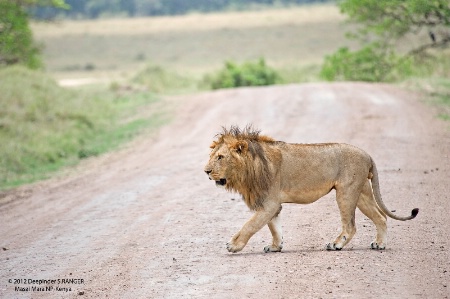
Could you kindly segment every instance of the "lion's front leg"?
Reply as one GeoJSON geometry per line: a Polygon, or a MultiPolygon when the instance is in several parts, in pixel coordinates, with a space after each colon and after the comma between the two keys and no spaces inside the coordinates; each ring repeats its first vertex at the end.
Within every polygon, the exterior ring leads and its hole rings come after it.
{"type": "Polygon", "coordinates": [[[255,212],[255,214],[248,220],[237,234],[235,234],[227,244],[227,248],[229,252],[235,253],[241,251],[245,246],[250,238],[257,232],[265,225],[269,223],[273,218],[275,214],[279,211],[279,205],[275,206],[269,206],[255,212]]]}
{"type": "Polygon", "coordinates": [[[272,244],[264,247],[264,251],[267,252],[279,252],[282,250],[283,246],[283,240],[281,222],[280,215],[281,209],[281,205],[280,208],[278,212],[272,219],[268,224],[268,226],[272,235],[272,244]]]}

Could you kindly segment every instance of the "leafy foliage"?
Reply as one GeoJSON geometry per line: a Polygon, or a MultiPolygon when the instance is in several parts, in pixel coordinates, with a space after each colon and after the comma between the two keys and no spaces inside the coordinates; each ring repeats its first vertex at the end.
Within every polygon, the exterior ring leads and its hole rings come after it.
{"type": "Polygon", "coordinates": [[[280,81],[280,77],[275,70],[266,65],[265,60],[261,58],[256,62],[246,62],[241,65],[231,62],[226,62],[224,68],[215,75],[205,79],[210,82],[211,89],[230,88],[248,86],[256,86],[273,85],[280,81]]]}
{"type": "Polygon", "coordinates": [[[339,3],[342,12],[348,15],[351,21],[362,25],[356,33],[350,36],[359,40],[366,45],[361,49],[353,52],[346,48],[341,48],[335,53],[327,57],[321,71],[321,77],[328,80],[392,81],[405,78],[427,68],[421,65],[433,63],[427,50],[434,48],[443,48],[450,45],[450,3],[446,0],[437,0],[433,1],[425,0],[344,0],[339,3]],[[396,46],[402,38],[409,34],[417,35],[424,31],[428,34],[420,34],[421,42],[418,47],[408,49],[408,53],[401,55],[396,50],[396,46]]]}
{"type": "Polygon", "coordinates": [[[22,64],[33,69],[41,67],[42,63],[39,54],[39,49],[34,42],[31,30],[29,26],[27,8],[32,5],[49,5],[60,8],[68,8],[63,0],[0,0],[0,66],[15,64],[22,64]]]}
{"type": "Polygon", "coordinates": [[[345,0],[339,3],[342,12],[348,15],[351,21],[364,25],[355,37],[366,40],[373,34],[379,41],[389,45],[409,33],[417,34],[423,31],[428,33],[423,41],[421,46],[415,49],[411,49],[411,53],[415,54],[423,51],[429,48],[435,48],[445,46],[450,44],[450,2],[447,0],[410,0],[406,1],[402,0],[345,0]]]}
{"type": "MultiPolygon", "coordinates": [[[[450,5],[448,0],[410,0],[406,1],[402,0],[345,0],[340,3],[341,11],[349,16],[350,20],[364,26],[359,32],[360,37],[367,37],[368,34],[374,34],[385,39],[398,39],[409,33],[416,33],[422,30],[444,29],[450,26],[450,5]]],[[[434,42],[432,38],[427,40],[430,44],[438,42],[450,42],[450,33],[447,28],[446,32],[435,32],[434,42]],[[435,35],[440,33],[440,37],[435,35]]]]}
{"type": "Polygon", "coordinates": [[[402,58],[391,51],[385,53],[379,49],[379,46],[371,44],[364,47],[358,51],[352,52],[346,47],[340,49],[335,53],[325,58],[325,62],[322,68],[320,75],[323,79],[330,81],[342,81],[346,80],[353,81],[382,82],[389,82],[410,75],[413,71],[412,66],[413,58],[402,58]]]}
{"type": "Polygon", "coordinates": [[[22,6],[15,2],[7,1],[0,1],[0,66],[14,64],[18,63],[23,64],[31,68],[37,68],[41,66],[41,62],[39,56],[39,48],[34,44],[31,30],[29,26],[27,13],[24,10],[22,6]]]}

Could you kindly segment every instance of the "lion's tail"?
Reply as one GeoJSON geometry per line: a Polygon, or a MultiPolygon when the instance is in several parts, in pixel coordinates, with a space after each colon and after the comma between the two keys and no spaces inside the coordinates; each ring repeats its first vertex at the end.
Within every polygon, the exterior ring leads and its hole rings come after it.
{"type": "Polygon", "coordinates": [[[406,217],[401,217],[394,214],[388,209],[382,200],[380,191],[378,173],[376,166],[372,158],[371,157],[372,168],[371,166],[369,177],[371,179],[372,187],[375,199],[378,205],[385,214],[391,218],[394,219],[398,220],[403,221],[414,219],[417,215],[420,209],[416,208],[415,208],[411,211],[411,215],[406,217]]]}

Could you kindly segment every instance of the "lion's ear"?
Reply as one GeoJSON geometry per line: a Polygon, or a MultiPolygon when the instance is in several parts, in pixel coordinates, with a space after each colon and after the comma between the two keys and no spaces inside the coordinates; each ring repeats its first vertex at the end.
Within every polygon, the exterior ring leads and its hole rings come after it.
{"type": "Polygon", "coordinates": [[[237,142],[233,144],[231,148],[236,151],[236,152],[240,154],[245,153],[248,149],[248,143],[246,141],[240,140],[242,141],[237,141],[237,142]]]}
{"type": "Polygon", "coordinates": [[[211,149],[214,149],[216,146],[217,144],[214,140],[210,146],[211,149]]]}

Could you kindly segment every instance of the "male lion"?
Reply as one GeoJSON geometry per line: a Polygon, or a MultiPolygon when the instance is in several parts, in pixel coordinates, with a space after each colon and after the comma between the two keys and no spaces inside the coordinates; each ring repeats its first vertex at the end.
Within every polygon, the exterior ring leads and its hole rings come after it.
{"type": "Polygon", "coordinates": [[[234,253],[242,250],[252,236],[267,223],[273,237],[272,244],[264,248],[264,252],[276,252],[281,251],[283,244],[282,232],[279,215],[282,203],[310,204],[335,189],[337,203],[340,211],[342,226],[342,232],[334,241],[326,245],[326,250],[340,250],[351,240],[355,233],[355,210],[357,206],[362,213],[372,220],[376,226],[377,234],[375,240],[369,245],[373,249],[386,249],[386,216],[403,221],[415,218],[419,211],[416,207],[408,217],[399,217],[390,212],[381,199],[377,169],[373,160],[365,151],[350,145],[334,143],[318,144],[291,144],[274,140],[270,137],[259,135],[259,131],[255,130],[248,126],[243,130],[233,126],[229,130],[225,128],[211,146],[212,150],[209,161],[204,169],[209,178],[228,190],[240,193],[248,207],[255,212],[238,233],[234,235],[227,244],[227,250],[234,253]]]}

